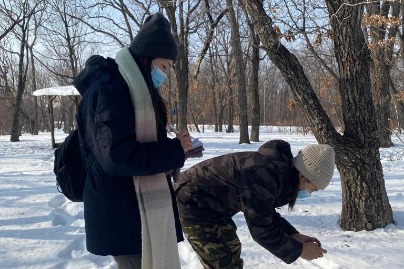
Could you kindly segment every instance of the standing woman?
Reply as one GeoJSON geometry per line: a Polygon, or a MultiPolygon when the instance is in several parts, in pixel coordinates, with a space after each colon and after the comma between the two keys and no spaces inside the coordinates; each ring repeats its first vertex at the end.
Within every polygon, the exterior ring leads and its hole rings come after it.
{"type": "Polygon", "coordinates": [[[294,158],[291,152],[290,144],[282,140],[272,140],[262,145],[257,151],[231,153],[203,161],[182,172],[175,188],[180,217],[186,237],[198,256],[204,269],[239,269],[243,268],[244,263],[241,257],[241,244],[236,232],[237,228],[231,217],[239,212],[243,212],[250,232],[254,240],[263,247],[286,263],[291,263],[300,257],[309,260],[321,258],[326,252],[317,238],[301,234],[285,219],[275,209],[287,204],[292,209],[298,196],[302,197],[316,191],[326,189],[333,175],[335,158],[333,148],[328,145],[311,145],[304,147],[294,158]]]}
{"type": "Polygon", "coordinates": [[[166,130],[167,120],[167,109],[159,89],[177,56],[177,46],[170,29],[169,21],[160,12],[148,17],[130,45],[118,51],[115,59],[93,56],[87,60],[85,68],[74,81],[75,86],[84,97],[80,103],[77,117],[81,152],[85,159],[94,159],[89,166],[84,191],[84,212],[87,248],[89,252],[98,255],[112,255],[116,261],[119,269],[180,269],[177,241],[183,240],[170,180],[166,175],[168,171],[183,167],[185,159],[185,152],[191,148],[191,138],[186,130],[179,132],[175,139],[168,138],[166,130]]]}

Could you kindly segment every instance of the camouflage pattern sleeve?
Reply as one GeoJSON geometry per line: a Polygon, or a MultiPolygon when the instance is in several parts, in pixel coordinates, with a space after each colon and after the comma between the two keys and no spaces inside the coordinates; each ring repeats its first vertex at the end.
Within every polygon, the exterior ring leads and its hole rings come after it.
{"type": "Polygon", "coordinates": [[[282,218],[281,217],[279,225],[282,231],[287,234],[289,235],[293,235],[294,234],[299,233],[294,226],[291,225],[286,219],[282,218]]]}
{"type": "Polygon", "coordinates": [[[250,169],[243,170],[239,180],[240,188],[240,199],[242,210],[245,216],[246,221],[253,239],[263,247],[288,264],[293,262],[300,257],[303,247],[301,243],[291,237],[288,233],[294,230],[290,227],[284,227],[285,224],[291,226],[285,219],[280,216],[275,207],[278,188],[277,176],[273,170],[266,167],[257,167],[250,169]]]}

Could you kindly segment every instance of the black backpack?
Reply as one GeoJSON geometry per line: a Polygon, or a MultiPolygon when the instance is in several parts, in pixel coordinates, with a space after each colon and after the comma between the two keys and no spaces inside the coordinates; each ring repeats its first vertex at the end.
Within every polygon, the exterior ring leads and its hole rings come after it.
{"type": "Polygon", "coordinates": [[[54,164],[54,172],[56,176],[57,186],[58,191],[64,194],[70,201],[77,202],[83,202],[83,190],[87,172],[86,170],[91,164],[94,159],[92,155],[83,160],[81,156],[79,141],[78,132],[77,128],[74,132],[67,136],[62,144],[54,152],[55,157],[54,164]]]}
{"type": "MultiPolygon", "coordinates": [[[[62,144],[54,152],[55,157],[54,164],[54,172],[56,176],[57,186],[58,191],[63,194],[70,200],[74,202],[83,202],[83,193],[87,170],[91,165],[95,157],[91,154],[84,159],[83,159],[80,152],[80,146],[77,128],[74,132],[67,136],[62,144]]],[[[104,57],[97,55],[92,55],[86,62],[87,71],[81,72],[73,82],[73,85],[77,88],[76,82],[81,80],[79,87],[82,88],[86,88],[85,93],[90,87],[99,87],[99,85],[109,79],[109,75],[97,80],[96,85],[92,81],[93,77],[87,80],[83,77],[87,77],[87,72],[92,72],[93,68],[104,72],[114,72],[119,73],[114,60],[110,58],[105,59],[104,57]],[[114,65],[114,68],[110,67],[114,65]]]]}

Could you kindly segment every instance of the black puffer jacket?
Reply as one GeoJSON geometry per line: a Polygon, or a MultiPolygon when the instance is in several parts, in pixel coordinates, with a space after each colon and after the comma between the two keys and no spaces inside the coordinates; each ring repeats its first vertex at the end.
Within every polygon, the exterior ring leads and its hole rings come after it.
{"type": "Polygon", "coordinates": [[[239,152],[216,157],[197,164],[183,172],[175,189],[180,216],[184,224],[194,224],[217,223],[223,220],[230,218],[239,212],[243,212],[251,234],[254,240],[286,263],[293,263],[302,253],[302,244],[290,236],[298,231],[286,220],[276,212],[276,208],[285,205],[292,199],[298,184],[297,174],[293,170],[291,149],[289,143],[281,140],[272,140],[261,146],[257,152],[239,152]]]}
{"type": "MultiPolygon", "coordinates": [[[[84,97],[79,105],[77,118],[82,154],[86,156],[91,152],[94,156],[95,160],[88,171],[84,191],[84,211],[87,246],[89,252],[99,255],[128,255],[141,253],[141,227],[139,210],[132,176],[138,176],[151,175],[182,167],[184,163],[185,158],[181,144],[178,139],[169,139],[164,128],[158,128],[158,142],[140,143],[136,141],[135,124],[135,115],[128,88],[113,59],[106,59],[100,56],[93,56],[88,59],[85,68],[74,81],[75,86],[84,97]]],[[[177,234],[178,240],[183,240],[182,233],[177,215],[177,234]]],[[[172,205],[176,206],[174,198],[172,205]]],[[[175,207],[174,212],[178,212],[175,207]]]]}

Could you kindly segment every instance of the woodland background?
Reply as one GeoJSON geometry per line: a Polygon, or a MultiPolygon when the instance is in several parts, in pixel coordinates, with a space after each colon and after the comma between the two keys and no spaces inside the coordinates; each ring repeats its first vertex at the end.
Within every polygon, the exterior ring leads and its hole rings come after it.
{"type": "MultiPolygon", "coordinates": [[[[10,134],[16,116],[20,124],[15,127],[20,132],[35,133],[48,130],[47,97],[36,98],[31,93],[37,89],[57,86],[70,85],[72,80],[84,66],[86,59],[94,53],[112,57],[119,48],[129,45],[146,16],[158,11],[164,12],[164,2],[175,2],[176,35],[184,51],[179,57],[186,57],[188,67],[182,69],[181,78],[176,80],[174,73],[164,90],[173,116],[172,123],[178,123],[181,112],[178,83],[184,84],[187,90],[186,122],[195,126],[202,124],[216,124],[218,132],[224,130],[232,132],[232,125],[240,123],[239,110],[245,111],[250,126],[254,119],[261,125],[302,126],[302,132],[308,132],[309,128],[304,116],[296,106],[291,92],[285,80],[263,50],[259,49],[259,40],[239,1],[231,1],[237,19],[242,60],[241,65],[237,65],[232,55],[231,36],[228,7],[225,1],[110,1],[93,1],[33,0],[27,1],[17,0],[7,1],[3,0],[0,6],[0,114],[0,134],[10,134]],[[245,77],[244,93],[241,97],[237,89],[236,69],[245,77]]],[[[279,39],[297,55],[312,85],[327,113],[336,125],[342,128],[340,99],[336,91],[336,64],[334,58],[327,15],[319,1],[265,1],[264,6],[273,19],[279,39]]],[[[400,102],[400,91],[402,87],[402,60],[400,56],[402,35],[398,31],[397,36],[390,37],[391,41],[379,45],[384,47],[395,43],[388,61],[390,84],[384,85],[395,94],[389,107],[391,114],[389,127],[401,127],[398,115],[399,111],[393,102],[400,102]]],[[[74,129],[74,107],[78,101],[67,97],[56,97],[56,121],[68,131],[74,129]]],[[[389,29],[394,26],[396,31],[402,28],[402,21],[395,17],[372,14],[364,19],[363,25],[378,24],[389,29]]],[[[376,46],[374,42],[368,45],[376,46]]]]}
{"type": "Polygon", "coordinates": [[[163,90],[170,110],[170,121],[181,129],[189,127],[201,132],[206,124],[214,125],[216,132],[234,132],[234,124],[239,127],[240,135],[239,144],[259,140],[259,125],[298,126],[303,133],[313,132],[318,142],[332,145],[337,154],[336,163],[340,173],[343,193],[340,226],[347,230],[371,230],[395,222],[385,188],[379,148],[393,146],[391,135],[400,135],[404,121],[403,75],[404,45],[404,0],[386,1],[328,0],[276,0],[272,1],[250,0],[160,0],[156,1],[92,0],[2,0],[0,5],[0,134],[10,135],[10,142],[18,142],[21,134],[49,130],[49,101],[55,104],[57,127],[69,132],[75,128],[74,117],[79,97],[36,97],[31,94],[37,89],[71,84],[72,79],[79,73],[88,57],[97,54],[113,57],[117,50],[129,44],[147,15],[160,11],[169,19],[178,46],[179,56],[163,90]]]}

